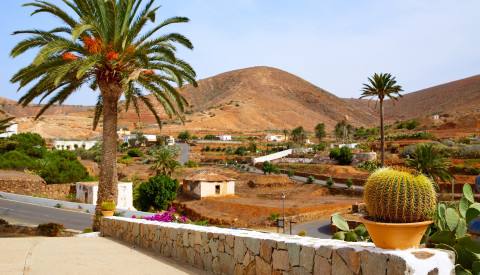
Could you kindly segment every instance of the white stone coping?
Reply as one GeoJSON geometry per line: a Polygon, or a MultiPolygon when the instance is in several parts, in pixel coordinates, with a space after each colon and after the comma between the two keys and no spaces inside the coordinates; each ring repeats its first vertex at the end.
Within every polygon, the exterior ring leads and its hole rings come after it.
{"type": "Polygon", "coordinates": [[[413,269],[413,274],[426,275],[436,267],[439,271],[438,275],[450,275],[452,270],[454,270],[454,266],[452,262],[449,258],[449,254],[445,251],[437,249],[426,249],[388,250],[375,247],[373,243],[365,242],[348,242],[330,239],[322,239],[310,237],[303,237],[295,235],[287,235],[275,233],[269,233],[243,229],[221,228],[210,226],[199,226],[191,224],[161,222],[155,221],[150,221],[143,219],[136,219],[120,217],[104,217],[108,219],[113,219],[142,224],[158,225],[164,227],[178,229],[186,229],[208,233],[226,234],[241,237],[245,237],[266,240],[271,240],[279,242],[292,243],[317,249],[323,246],[327,246],[333,249],[346,248],[352,248],[356,251],[360,251],[365,250],[373,253],[394,255],[404,259],[407,264],[413,269]],[[427,252],[434,255],[426,259],[419,259],[411,252],[427,252]]]}

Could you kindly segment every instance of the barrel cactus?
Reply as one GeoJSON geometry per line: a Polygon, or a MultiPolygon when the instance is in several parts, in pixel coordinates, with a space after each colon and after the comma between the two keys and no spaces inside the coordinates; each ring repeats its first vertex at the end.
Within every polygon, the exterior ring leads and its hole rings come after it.
{"type": "Polygon", "coordinates": [[[365,184],[364,197],[367,212],[372,220],[380,222],[408,223],[424,221],[433,219],[433,215],[436,208],[436,195],[434,187],[431,180],[424,175],[406,167],[388,167],[380,169],[370,175],[365,184]]]}

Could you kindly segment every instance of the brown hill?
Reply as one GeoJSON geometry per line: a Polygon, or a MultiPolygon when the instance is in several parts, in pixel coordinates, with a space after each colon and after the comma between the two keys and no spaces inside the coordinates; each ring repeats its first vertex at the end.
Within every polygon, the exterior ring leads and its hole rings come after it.
{"type": "MultiPolygon", "coordinates": [[[[430,116],[434,114],[443,114],[456,120],[463,117],[480,113],[480,75],[475,76],[455,81],[414,92],[406,94],[393,104],[392,100],[385,101],[385,115],[386,119],[391,121],[400,120],[406,120],[426,116],[430,116]]],[[[346,99],[352,104],[365,107],[367,100],[351,99],[346,99]]],[[[375,107],[375,101],[370,101],[370,108],[375,107]]],[[[378,112],[377,109],[372,111],[378,112]]]]}
{"type": "MultiPolygon", "coordinates": [[[[0,98],[0,109],[16,117],[22,117],[35,116],[41,109],[45,105],[41,104],[29,104],[28,106],[24,107],[21,106],[15,101],[1,97],[0,98]]],[[[47,109],[44,115],[61,115],[75,113],[85,112],[89,110],[93,110],[93,107],[86,106],[64,105],[54,105],[47,109]]]]}
{"type": "Polygon", "coordinates": [[[366,126],[373,125],[377,120],[375,116],[356,107],[318,87],[296,76],[281,70],[268,67],[255,67],[228,72],[199,81],[199,87],[196,89],[191,86],[186,86],[181,92],[190,104],[193,115],[187,115],[186,120],[192,120],[182,127],[196,131],[206,130],[243,131],[262,131],[266,129],[291,129],[301,125],[307,130],[312,130],[318,122],[323,122],[330,131],[345,115],[349,116],[351,124],[357,126],[366,126]]]}

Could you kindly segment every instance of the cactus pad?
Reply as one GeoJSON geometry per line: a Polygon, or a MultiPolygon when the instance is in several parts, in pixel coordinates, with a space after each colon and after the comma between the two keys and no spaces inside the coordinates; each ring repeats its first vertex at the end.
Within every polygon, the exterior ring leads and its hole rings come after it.
{"type": "Polygon", "coordinates": [[[425,176],[407,168],[401,167],[388,167],[379,169],[370,176],[365,184],[364,194],[364,198],[368,215],[376,221],[384,222],[407,223],[431,220],[436,207],[436,196],[434,187],[431,180],[425,176]]]}

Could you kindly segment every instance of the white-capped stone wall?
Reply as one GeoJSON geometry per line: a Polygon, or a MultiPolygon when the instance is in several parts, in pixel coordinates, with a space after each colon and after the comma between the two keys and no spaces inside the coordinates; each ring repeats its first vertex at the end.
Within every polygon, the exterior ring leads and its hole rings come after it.
{"type": "Polygon", "coordinates": [[[188,224],[168,223],[118,217],[103,218],[101,224],[101,231],[103,236],[112,237],[157,253],[217,274],[343,274],[359,274],[366,275],[389,274],[422,274],[426,275],[435,274],[443,275],[454,274],[454,254],[450,251],[431,249],[389,250],[375,248],[373,244],[361,242],[351,243],[335,240],[285,235],[246,230],[226,229],[214,227],[207,227],[188,224]]]}

